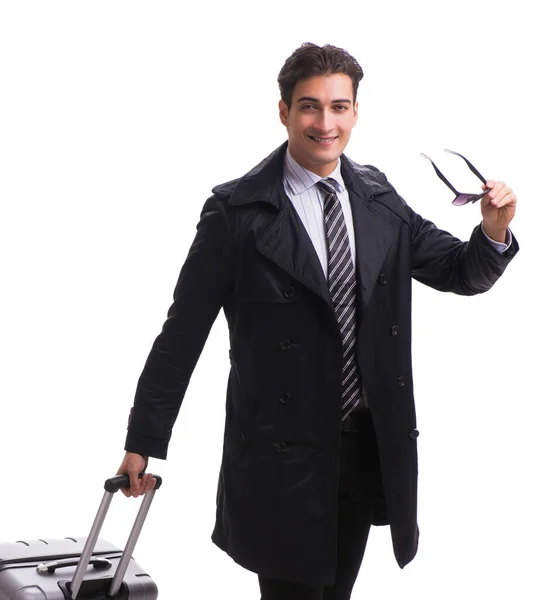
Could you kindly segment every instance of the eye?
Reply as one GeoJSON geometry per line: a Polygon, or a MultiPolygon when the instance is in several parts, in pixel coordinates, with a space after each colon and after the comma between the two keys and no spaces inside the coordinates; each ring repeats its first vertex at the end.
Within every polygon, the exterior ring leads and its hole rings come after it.
{"type": "Polygon", "coordinates": [[[310,104],[306,105],[304,105],[303,104],[302,109],[313,108],[314,108],[314,105],[310,104]]]}
{"type": "Polygon", "coordinates": [[[345,112],[347,110],[347,106],[343,105],[335,105],[336,110],[337,109],[342,109],[337,112],[345,112]]]}

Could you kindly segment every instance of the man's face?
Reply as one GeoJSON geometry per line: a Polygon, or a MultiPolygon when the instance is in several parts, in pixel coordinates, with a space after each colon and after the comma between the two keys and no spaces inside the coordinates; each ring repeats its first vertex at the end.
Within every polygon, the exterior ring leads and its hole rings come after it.
{"type": "Polygon", "coordinates": [[[343,152],[349,140],[351,132],[357,121],[358,113],[358,101],[353,107],[353,90],[351,77],[342,73],[320,76],[314,76],[299,82],[294,88],[290,111],[282,100],[279,101],[279,112],[281,121],[287,128],[289,141],[288,148],[293,158],[304,167],[322,177],[329,175],[336,167],[338,158],[343,152]]]}

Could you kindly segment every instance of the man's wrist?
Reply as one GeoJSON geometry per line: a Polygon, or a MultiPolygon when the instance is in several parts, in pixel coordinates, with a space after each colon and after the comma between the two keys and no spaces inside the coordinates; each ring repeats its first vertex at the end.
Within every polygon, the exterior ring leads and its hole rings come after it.
{"type": "Polygon", "coordinates": [[[494,226],[483,221],[482,224],[482,228],[485,234],[493,240],[500,243],[506,243],[507,233],[507,228],[505,227],[494,226]]]}

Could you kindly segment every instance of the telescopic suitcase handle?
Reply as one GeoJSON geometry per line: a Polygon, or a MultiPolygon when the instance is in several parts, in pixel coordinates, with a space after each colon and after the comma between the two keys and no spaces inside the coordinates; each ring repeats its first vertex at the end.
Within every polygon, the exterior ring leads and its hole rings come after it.
{"type": "MultiPolygon", "coordinates": [[[[114,494],[121,488],[130,487],[130,480],[128,475],[118,475],[105,481],[105,492],[90,532],[84,547],[71,584],[71,598],[75,600],[79,591],[96,544],[114,494]]],[[[152,475],[156,480],[156,484],[153,490],[145,494],[121,558],[115,573],[107,597],[113,597],[118,593],[134,549],[154,496],[157,489],[161,488],[162,478],[157,475],[152,475]]],[[[138,478],[142,478],[142,472],[138,478]]]]}

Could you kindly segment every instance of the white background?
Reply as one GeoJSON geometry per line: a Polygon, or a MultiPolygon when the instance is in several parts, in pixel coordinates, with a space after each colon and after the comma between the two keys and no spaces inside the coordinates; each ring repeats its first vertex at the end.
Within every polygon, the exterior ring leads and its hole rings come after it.
{"type": "MultiPolygon", "coordinates": [[[[122,459],[127,420],[138,377],[168,309],[176,280],[193,238],[202,206],[214,185],[241,176],[287,138],[279,119],[277,75],[285,59],[304,41],[345,47],[366,71],[359,88],[359,121],[345,153],[355,161],[379,166],[414,210],[465,240],[480,219],[479,205],[451,206],[452,195],[419,153],[429,154],[461,191],[479,191],[479,182],[460,159],[443,152],[445,147],[465,154],[487,178],[505,180],[518,194],[518,212],[512,226],[522,250],[488,294],[465,299],[414,284],[413,347],[419,437],[419,553],[403,571],[395,563],[388,527],[373,528],[352,599],[427,599],[538,598],[539,530],[537,476],[539,399],[537,290],[538,246],[538,35],[531,2],[500,1],[287,3],[80,2],[1,2],[0,15],[1,380],[0,454],[3,464],[0,541],[86,535],[100,500],[102,481],[115,473],[122,459]]],[[[256,575],[237,565],[211,542],[224,421],[225,388],[229,365],[227,324],[220,312],[194,373],[175,427],[167,461],[152,460],[150,468],[165,478],[134,555],[157,581],[161,598],[224,598],[254,600],[260,597],[256,575]]],[[[101,536],[123,545],[138,501],[118,496],[101,536]]]]}

